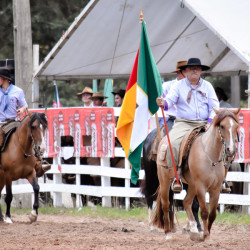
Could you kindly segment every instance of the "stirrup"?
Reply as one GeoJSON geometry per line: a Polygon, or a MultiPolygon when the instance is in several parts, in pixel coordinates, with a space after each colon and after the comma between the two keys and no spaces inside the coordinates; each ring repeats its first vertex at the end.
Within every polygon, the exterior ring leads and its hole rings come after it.
{"type": "Polygon", "coordinates": [[[177,180],[175,177],[174,180],[171,185],[171,188],[174,193],[180,193],[183,189],[183,183],[182,182],[180,177],[179,179],[180,189],[174,190],[174,183],[178,181],[177,180]]]}

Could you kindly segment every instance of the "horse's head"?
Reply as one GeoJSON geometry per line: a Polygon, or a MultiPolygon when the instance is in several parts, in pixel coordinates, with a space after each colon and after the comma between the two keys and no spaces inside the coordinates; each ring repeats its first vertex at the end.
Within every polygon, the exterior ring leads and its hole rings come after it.
{"type": "Polygon", "coordinates": [[[35,147],[40,149],[40,153],[43,154],[46,148],[45,141],[45,132],[48,126],[47,121],[46,112],[44,113],[39,113],[35,112],[30,115],[30,119],[29,124],[31,131],[31,135],[35,147]]]}
{"type": "Polygon", "coordinates": [[[224,146],[226,156],[231,158],[234,157],[237,151],[237,143],[238,141],[237,130],[239,126],[239,123],[237,115],[239,113],[240,109],[239,107],[239,109],[235,111],[231,111],[227,109],[224,109],[220,111],[214,109],[216,115],[214,119],[214,126],[219,128],[218,129],[220,139],[224,146]]]}

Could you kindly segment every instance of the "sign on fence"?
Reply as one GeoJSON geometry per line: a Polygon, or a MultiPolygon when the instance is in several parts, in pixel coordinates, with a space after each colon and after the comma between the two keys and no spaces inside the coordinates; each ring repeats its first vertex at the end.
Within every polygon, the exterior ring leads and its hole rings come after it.
{"type": "MultiPolygon", "coordinates": [[[[64,146],[73,146],[74,148],[73,156],[78,157],[114,157],[115,133],[115,124],[113,108],[87,108],[80,107],[76,108],[63,108],[49,109],[47,110],[48,124],[48,129],[46,133],[46,150],[43,157],[51,157],[60,155],[63,156],[62,140],[64,139],[64,146]],[[72,140],[67,140],[67,136],[73,138],[73,145],[67,145],[67,141],[71,142],[72,140]]],[[[33,110],[33,112],[44,112],[41,110],[33,110]]]]}
{"type": "Polygon", "coordinates": [[[238,149],[238,153],[236,156],[235,160],[236,162],[245,163],[250,163],[250,111],[249,109],[247,110],[241,110],[238,116],[240,125],[238,132],[239,136],[238,149]]]}

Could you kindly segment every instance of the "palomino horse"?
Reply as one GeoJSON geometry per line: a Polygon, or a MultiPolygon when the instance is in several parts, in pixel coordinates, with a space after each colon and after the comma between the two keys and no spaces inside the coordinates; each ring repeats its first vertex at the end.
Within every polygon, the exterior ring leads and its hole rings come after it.
{"type": "MultiPolygon", "coordinates": [[[[182,180],[189,185],[186,196],[183,202],[184,207],[186,211],[190,227],[190,238],[193,240],[203,240],[210,235],[212,225],[216,217],[216,212],[222,183],[225,177],[225,165],[230,163],[233,159],[237,151],[237,139],[238,119],[236,115],[239,113],[240,109],[232,112],[226,109],[221,111],[218,111],[214,109],[216,114],[210,127],[206,132],[196,138],[192,144],[187,158],[182,164],[182,180]],[[194,217],[191,211],[191,206],[195,195],[197,195],[200,207],[202,222],[203,220],[204,231],[199,234],[194,217]],[[210,211],[207,209],[205,196],[207,191],[209,195],[210,211]]],[[[173,212],[171,208],[172,203],[172,199],[169,195],[170,186],[174,176],[172,167],[168,169],[157,165],[158,169],[158,175],[160,184],[159,188],[159,192],[157,200],[157,211],[154,218],[154,224],[161,228],[164,228],[167,240],[172,238],[172,232],[174,232],[174,219],[173,212]]]]}
{"type": "MultiPolygon", "coordinates": [[[[8,143],[1,155],[2,160],[2,164],[0,168],[0,195],[1,197],[1,192],[4,186],[6,186],[6,196],[5,200],[6,204],[6,217],[5,222],[12,223],[11,219],[10,210],[11,202],[13,197],[12,192],[12,182],[21,178],[27,179],[32,186],[34,191],[34,200],[33,209],[30,218],[31,222],[36,221],[38,213],[38,208],[39,204],[38,202],[39,186],[36,179],[37,175],[36,172],[37,158],[37,154],[42,154],[45,150],[45,143],[44,139],[45,131],[47,128],[47,119],[45,113],[33,113],[26,116],[21,122],[19,126],[10,138],[8,143]]],[[[0,206],[0,220],[3,221],[3,217],[2,212],[0,206]]]]}

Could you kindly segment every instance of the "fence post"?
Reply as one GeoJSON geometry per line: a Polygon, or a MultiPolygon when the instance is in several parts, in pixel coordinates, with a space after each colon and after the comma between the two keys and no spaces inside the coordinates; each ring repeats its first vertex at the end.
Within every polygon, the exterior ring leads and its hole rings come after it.
{"type": "MultiPolygon", "coordinates": [[[[107,177],[101,176],[101,186],[104,187],[110,187],[111,185],[111,181],[110,177],[107,177]]],[[[102,199],[102,206],[105,207],[109,207],[113,206],[111,204],[111,197],[103,196],[102,199]]],[[[104,157],[106,158],[101,158],[101,167],[110,167],[110,158],[104,157]]]]}
{"type": "MultiPolygon", "coordinates": [[[[76,194],[76,207],[78,208],[82,207],[81,194],[76,194]]],[[[80,174],[76,174],[76,185],[79,186],[81,185],[81,181],[80,174]]],[[[76,161],[75,163],[77,167],[80,167],[80,157],[76,157],[76,161]]]]}
{"type": "MultiPolygon", "coordinates": [[[[54,192],[53,195],[53,199],[54,207],[62,207],[62,193],[60,192],[54,192]]],[[[58,184],[62,184],[62,174],[60,173],[57,173],[53,174],[53,183],[54,185],[58,184]]],[[[58,165],[61,166],[61,160],[60,156],[56,156],[54,157],[53,158],[53,166],[57,166],[58,168],[58,165]]]]}

